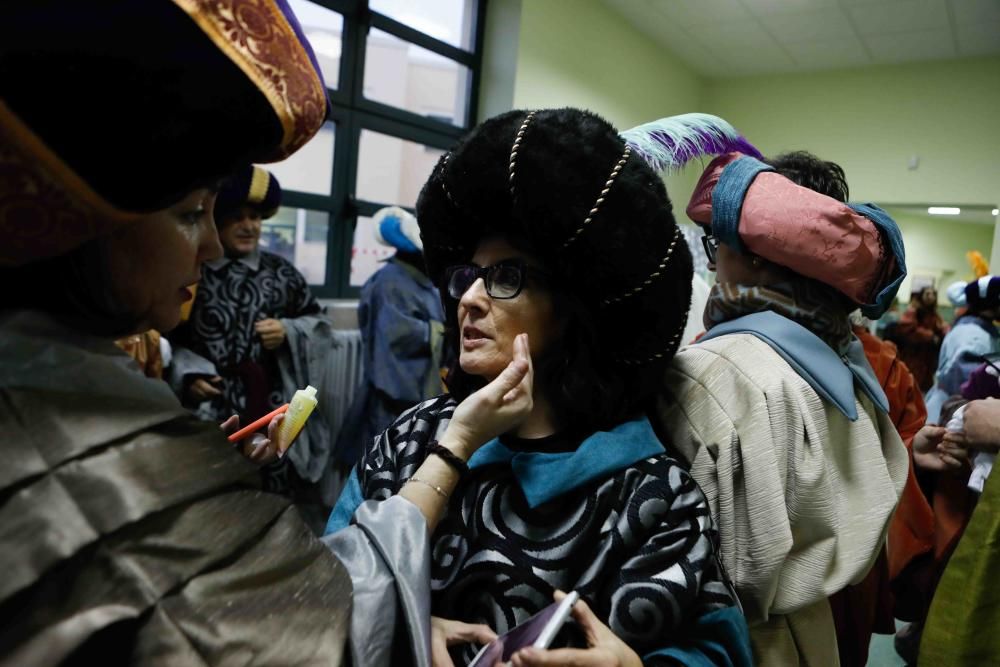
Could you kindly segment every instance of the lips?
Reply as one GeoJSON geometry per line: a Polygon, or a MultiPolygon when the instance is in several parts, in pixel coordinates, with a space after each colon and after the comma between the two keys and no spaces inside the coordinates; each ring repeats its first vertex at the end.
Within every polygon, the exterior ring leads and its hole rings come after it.
{"type": "Polygon", "coordinates": [[[470,341],[483,339],[487,339],[490,337],[474,326],[468,326],[463,329],[463,340],[468,340],[470,341]]]}
{"type": "Polygon", "coordinates": [[[463,352],[471,352],[479,348],[489,344],[490,337],[474,326],[467,326],[462,329],[462,339],[461,343],[463,352]]]}

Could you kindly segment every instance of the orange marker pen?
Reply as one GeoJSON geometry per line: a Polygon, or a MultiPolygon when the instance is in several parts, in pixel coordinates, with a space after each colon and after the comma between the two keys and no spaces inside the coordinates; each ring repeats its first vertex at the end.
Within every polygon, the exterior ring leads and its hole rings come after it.
{"type": "Polygon", "coordinates": [[[237,442],[252,434],[261,428],[265,427],[275,416],[285,413],[289,409],[289,404],[285,404],[268,414],[255,421],[247,426],[228,436],[229,442],[237,442]]]}

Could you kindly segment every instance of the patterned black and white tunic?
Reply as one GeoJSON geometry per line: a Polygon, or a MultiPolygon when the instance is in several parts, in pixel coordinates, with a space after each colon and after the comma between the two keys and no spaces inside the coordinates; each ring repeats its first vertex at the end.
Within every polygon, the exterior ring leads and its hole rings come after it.
{"type": "MultiPolygon", "coordinates": [[[[471,470],[452,494],[447,511],[432,538],[433,615],[488,625],[501,635],[552,602],[553,589],[576,590],[619,637],[641,655],[672,645],[688,623],[701,615],[737,604],[717,558],[718,539],[703,493],[686,471],[662,449],[645,418],[587,438],[573,452],[515,452],[497,439],[483,446],[469,462],[471,470]]],[[[344,527],[362,500],[386,499],[397,493],[426,458],[425,444],[442,436],[455,407],[455,400],[444,396],[427,401],[404,413],[369,449],[357,466],[327,528],[329,533],[344,527]]],[[[467,663],[476,650],[467,646],[462,657],[467,663]]]]}
{"type": "Polygon", "coordinates": [[[170,339],[175,346],[188,349],[211,363],[222,378],[222,394],[199,412],[203,418],[221,421],[236,413],[244,416],[244,422],[255,419],[285,402],[274,353],[263,348],[254,326],[259,320],[293,318],[320,314],[320,309],[303,275],[287,260],[270,252],[261,251],[239,259],[222,258],[205,264],[189,320],[171,334],[170,339]],[[250,400],[254,388],[259,396],[256,401],[250,400]],[[259,387],[250,387],[253,378],[259,387]]]}

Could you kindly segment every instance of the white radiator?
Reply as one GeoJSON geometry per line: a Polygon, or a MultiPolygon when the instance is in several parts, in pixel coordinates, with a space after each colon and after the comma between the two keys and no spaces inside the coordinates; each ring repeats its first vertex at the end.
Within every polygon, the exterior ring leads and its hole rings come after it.
{"type": "Polygon", "coordinates": [[[361,331],[355,330],[334,330],[334,348],[328,356],[326,375],[326,391],[325,414],[329,415],[329,424],[333,447],[336,451],[335,440],[339,433],[345,417],[353,402],[357,389],[363,378],[363,349],[361,331]]]}

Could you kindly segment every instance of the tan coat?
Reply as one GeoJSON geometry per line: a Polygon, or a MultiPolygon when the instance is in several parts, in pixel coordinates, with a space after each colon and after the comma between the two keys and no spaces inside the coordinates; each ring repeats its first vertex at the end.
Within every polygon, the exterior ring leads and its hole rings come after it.
{"type": "Polygon", "coordinates": [[[885,539],[886,529],[907,476],[907,452],[887,415],[878,411],[864,394],[856,392],[858,420],[853,422],[824,400],[767,344],[751,334],[730,334],[683,349],[668,370],[658,408],[660,421],[676,453],[690,461],[692,475],[703,488],[720,529],[722,558],[736,588],[749,623],[758,664],[836,664],[838,660],[834,629],[826,597],[863,578],[874,562],[885,539]]]}

